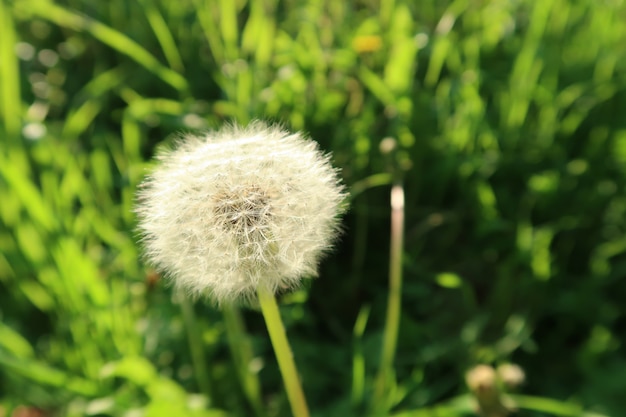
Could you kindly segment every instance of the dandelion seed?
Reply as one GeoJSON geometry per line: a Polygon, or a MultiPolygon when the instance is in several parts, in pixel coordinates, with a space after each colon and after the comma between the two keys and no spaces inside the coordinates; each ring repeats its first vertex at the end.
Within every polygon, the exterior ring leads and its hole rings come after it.
{"type": "Polygon", "coordinates": [[[251,301],[260,287],[274,294],[284,288],[295,288],[304,277],[315,276],[320,259],[331,246],[338,233],[344,189],[340,184],[337,172],[330,164],[329,157],[319,150],[317,143],[298,133],[290,133],[279,127],[256,122],[245,128],[233,126],[201,136],[184,136],[174,149],[158,156],[160,164],[146,179],[140,187],[136,210],[147,258],[176,285],[195,295],[206,295],[218,302],[251,301]]]}

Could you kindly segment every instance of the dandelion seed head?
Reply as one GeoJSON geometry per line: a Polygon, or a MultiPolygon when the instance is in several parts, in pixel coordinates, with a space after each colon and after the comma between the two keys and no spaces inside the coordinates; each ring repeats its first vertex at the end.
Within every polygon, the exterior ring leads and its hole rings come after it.
{"type": "Polygon", "coordinates": [[[279,127],[256,122],[246,127],[230,126],[203,136],[184,136],[175,148],[158,156],[159,164],[140,186],[136,211],[147,259],[176,285],[195,295],[207,295],[218,303],[253,300],[259,285],[272,292],[298,286],[303,278],[315,276],[320,258],[328,251],[339,232],[339,219],[345,194],[336,170],[330,165],[329,156],[320,151],[317,143],[298,133],[291,133],[279,127]]]}

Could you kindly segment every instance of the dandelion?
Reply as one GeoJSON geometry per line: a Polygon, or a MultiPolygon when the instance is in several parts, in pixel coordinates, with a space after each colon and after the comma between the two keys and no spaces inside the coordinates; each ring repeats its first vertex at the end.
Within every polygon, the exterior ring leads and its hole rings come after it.
{"type": "Polygon", "coordinates": [[[258,299],[277,358],[293,414],[297,417],[308,417],[309,413],[274,295],[280,291],[298,286],[303,278],[315,276],[320,259],[331,246],[339,231],[339,216],[345,195],[336,170],[331,166],[328,155],[321,152],[317,144],[298,133],[290,133],[279,127],[256,122],[245,128],[231,126],[203,136],[185,136],[176,148],[159,156],[160,164],[147,178],[141,186],[136,210],[147,258],[177,286],[194,295],[207,295],[218,303],[247,302],[258,299]]]}
{"type": "Polygon", "coordinates": [[[298,133],[290,133],[278,127],[256,122],[245,128],[233,126],[200,137],[188,136],[183,138],[175,149],[158,156],[161,163],[140,187],[137,211],[147,258],[176,285],[195,295],[207,295],[219,303],[252,300],[260,286],[273,295],[281,290],[296,287],[304,277],[315,276],[318,263],[337,235],[342,202],[344,195],[336,170],[332,168],[328,156],[320,151],[317,144],[298,133]]]}
{"type": "Polygon", "coordinates": [[[477,413],[485,417],[505,417],[510,415],[512,406],[503,395],[498,384],[498,376],[496,370],[492,367],[488,365],[480,364],[469,370],[466,374],[466,382],[477,403],[477,413]]]}
{"type": "Polygon", "coordinates": [[[505,387],[509,390],[513,390],[523,384],[525,380],[525,374],[523,369],[518,365],[510,363],[504,363],[499,365],[496,371],[500,380],[505,387]]]}

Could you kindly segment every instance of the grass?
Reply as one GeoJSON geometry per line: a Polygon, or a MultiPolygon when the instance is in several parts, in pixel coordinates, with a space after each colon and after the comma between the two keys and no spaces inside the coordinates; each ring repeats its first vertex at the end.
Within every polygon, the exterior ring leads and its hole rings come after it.
{"type": "Polygon", "coordinates": [[[340,2],[256,0],[113,1],[90,3],[79,0],[2,0],[0,9],[0,412],[9,415],[20,407],[38,407],[48,415],[120,415],[137,410],[145,415],[287,416],[290,409],[263,321],[252,311],[218,311],[202,302],[178,306],[171,291],[140,261],[132,212],[135,190],[158,147],[171,141],[178,132],[216,127],[229,120],[274,119],[307,131],[330,152],[352,193],[344,237],[311,286],[280,299],[280,308],[312,416],[374,415],[378,409],[389,415],[472,415],[474,409],[462,377],[473,364],[515,362],[524,368],[528,381],[513,398],[526,415],[620,415],[624,407],[624,310],[626,258],[626,149],[624,53],[626,8],[620,1],[446,1],[340,2]],[[396,346],[379,369],[385,335],[392,331],[384,317],[388,307],[390,224],[389,192],[398,172],[402,173],[405,202],[401,305],[396,346]],[[398,143],[393,156],[380,151],[381,141],[390,136],[398,143]],[[392,377],[381,395],[374,395],[380,372],[392,377]]]}

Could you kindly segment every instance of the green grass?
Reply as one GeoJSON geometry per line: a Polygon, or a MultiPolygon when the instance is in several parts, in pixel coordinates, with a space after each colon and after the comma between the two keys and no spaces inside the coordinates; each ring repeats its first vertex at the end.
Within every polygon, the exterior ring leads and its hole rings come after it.
{"type": "Polygon", "coordinates": [[[352,194],[343,237],[311,286],[284,296],[279,305],[311,412],[315,416],[414,415],[467,416],[475,412],[463,376],[473,364],[515,362],[524,368],[528,381],[513,398],[524,415],[620,416],[626,406],[622,393],[626,382],[624,335],[626,286],[626,75],[626,6],[620,1],[368,1],[359,2],[272,0],[87,1],[1,0],[0,5],[0,416],[22,406],[37,407],[54,416],[122,416],[140,410],[147,416],[288,416],[290,408],[261,315],[245,310],[220,311],[204,302],[181,301],[141,262],[132,210],[135,191],[159,147],[169,145],[179,132],[217,127],[228,121],[273,120],[307,131],[330,152],[352,194]],[[406,197],[402,272],[402,295],[397,342],[386,324],[390,255],[390,188],[401,177],[406,197]],[[396,151],[382,154],[379,146],[386,136],[396,139],[396,151]],[[375,395],[378,375],[385,375],[384,395],[375,395]],[[383,372],[380,368],[385,333],[388,347],[383,372]]]}

